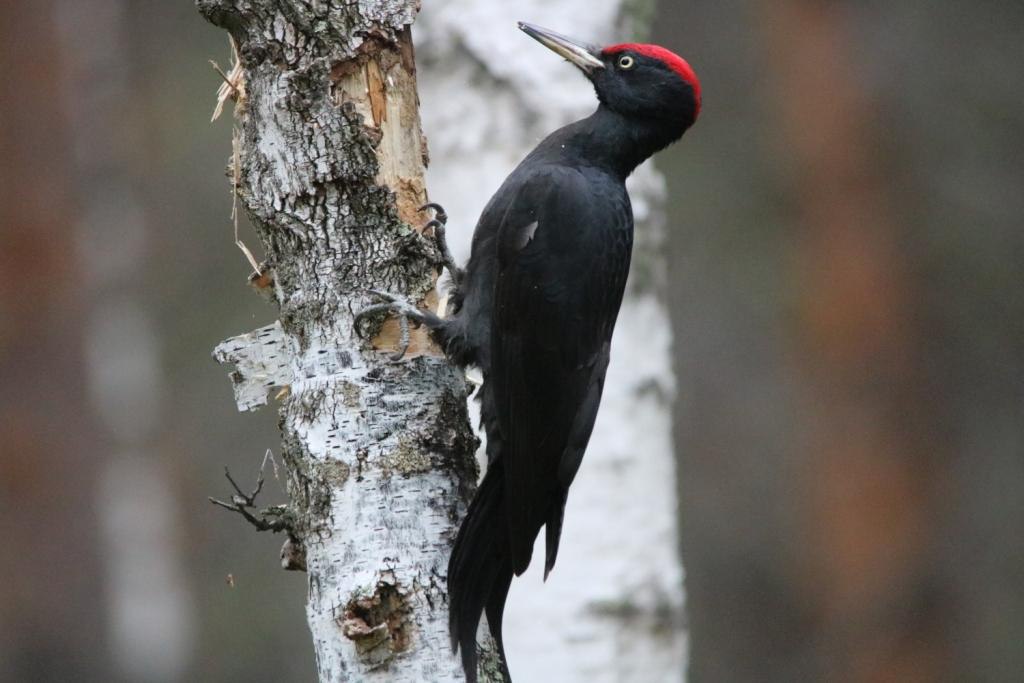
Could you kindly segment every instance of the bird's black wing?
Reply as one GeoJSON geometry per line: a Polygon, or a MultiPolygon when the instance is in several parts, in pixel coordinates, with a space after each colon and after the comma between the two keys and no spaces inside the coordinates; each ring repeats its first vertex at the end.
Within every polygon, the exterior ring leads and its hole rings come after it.
{"type": "Polygon", "coordinates": [[[498,263],[491,334],[491,378],[502,443],[501,461],[505,477],[505,502],[513,567],[518,575],[529,566],[534,540],[541,526],[548,523],[548,570],[554,561],[566,492],[575,474],[596,416],[608,355],[608,347],[627,276],[632,242],[632,214],[624,188],[609,177],[564,167],[544,167],[523,183],[501,220],[497,241],[498,263]]]}

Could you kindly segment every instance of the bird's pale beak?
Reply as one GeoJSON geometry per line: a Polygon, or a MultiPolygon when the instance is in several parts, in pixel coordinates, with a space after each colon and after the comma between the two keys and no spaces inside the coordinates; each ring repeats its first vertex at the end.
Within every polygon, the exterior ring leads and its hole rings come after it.
{"type": "Polygon", "coordinates": [[[575,65],[587,74],[590,74],[597,70],[606,68],[603,62],[599,57],[600,49],[591,45],[569,38],[547,29],[524,22],[519,22],[518,26],[522,31],[575,65]]]}

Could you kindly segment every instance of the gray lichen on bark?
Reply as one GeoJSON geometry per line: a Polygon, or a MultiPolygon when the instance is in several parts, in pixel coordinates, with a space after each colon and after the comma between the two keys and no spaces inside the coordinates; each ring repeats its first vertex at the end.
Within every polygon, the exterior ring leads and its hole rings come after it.
{"type": "Polygon", "coordinates": [[[413,226],[421,221],[415,209],[427,200],[423,179],[426,151],[420,130],[410,27],[419,5],[415,0],[364,0],[354,3],[291,0],[198,0],[204,17],[230,32],[238,46],[245,82],[245,103],[238,110],[240,134],[236,192],[266,249],[265,270],[256,281],[280,307],[280,322],[220,344],[217,359],[235,364],[234,383],[239,409],[257,408],[272,390],[282,399],[280,418],[294,538],[304,546],[309,578],[307,611],[321,680],[460,681],[463,676],[448,646],[444,577],[450,546],[476,478],[475,440],[467,420],[465,383],[420,330],[415,332],[406,361],[391,364],[381,349],[395,348],[398,325],[381,321],[371,346],[354,333],[353,311],[369,303],[368,289],[386,290],[435,306],[438,253],[413,226]]]}

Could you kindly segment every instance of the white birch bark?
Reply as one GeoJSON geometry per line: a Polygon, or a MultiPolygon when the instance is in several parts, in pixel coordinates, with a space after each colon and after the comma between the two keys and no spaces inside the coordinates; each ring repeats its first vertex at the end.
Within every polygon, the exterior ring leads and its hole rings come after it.
{"type": "MultiPolygon", "coordinates": [[[[473,456],[476,443],[468,424],[464,380],[418,332],[404,361],[393,363],[355,335],[352,310],[373,302],[365,290],[379,289],[430,302],[436,275],[433,246],[408,227],[424,221],[415,209],[426,200],[423,179],[425,151],[420,131],[410,31],[419,2],[415,0],[362,0],[356,4],[290,0],[198,0],[201,11],[212,22],[229,30],[239,46],[246,81],[240,111],[240,197],[267,251],[267,267],[253,282],[280,306],[280,322],[220,344],[216,357],[234,363],[238,407],[248,410],[266,402],[270,390],[282,398],[280,413],[290,506],[280,518],[289,525],[288,564],[309,570],[308,615],[321,681],[447,682],[465,680],[449,646],[444,578],[451,544],[477,473],[473,456]]],[[[397,338],[393,320],[374,339],[375,346],[393,350],[397,338]]],[[[484,667],[494,668],[493,657],[484,657],[484,667]]],[[[486,670],[482,680],[497,680],[486,670]]]]}
{"type": "MultiPolygon", "coordinates": [[[[648,163],[629,181],[637,220],[637,244],[629,289],[617,327],[601,411],[586,457],[569,497],[558,565],[544,585],[538,565],[513,582],[503,627],[513,680],[601,683],[683,681],[688,644],[683,621],[682,568],[677,548],[675,482],[671,435],[671,405],[674,389],[670,352],[671,331],[664,301],[658,294],[663,266],[657,257],[663,220],[659,210],[663,181],[648,163]]],[[[449,0],[426,4],[416,28],[424,127],[431,144],[432,164],[429,179],[433,197],[444,204],[452,217],[447,234],[460,262],[467,258],[472,230],[484,204],[519,160],[548,132],[590,112],[597,104],[591,87],[576,70],[516,30],[516,20],[526,20],[593,42],[619,42],[633,38],[623,0],[526,0],[512,4],[480,0],[449,0]]]]}

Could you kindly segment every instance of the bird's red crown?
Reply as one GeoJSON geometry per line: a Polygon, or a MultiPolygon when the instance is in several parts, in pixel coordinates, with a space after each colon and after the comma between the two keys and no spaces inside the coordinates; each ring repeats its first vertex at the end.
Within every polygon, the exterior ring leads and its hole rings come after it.
{"type": "Polygon", "coordinates": [[[673,52],[661,46],[646,44],[623,43],[607,47],[602,50],[603,54],[608,55],[628,51],[658,60],[663,63],[682,78],[688,84],[693,88],[696,104],[696,113],[699,114],[701,106],[701,88],[700,83],[695,72],[688,62],[673,52]]]}

